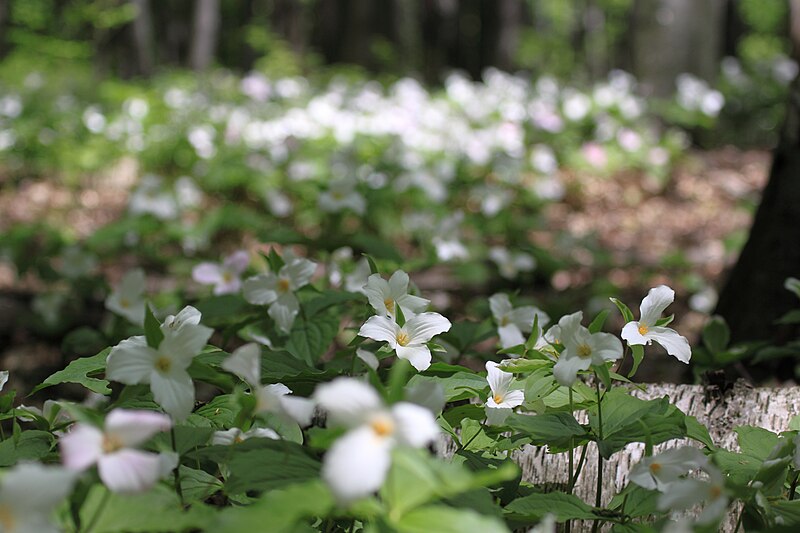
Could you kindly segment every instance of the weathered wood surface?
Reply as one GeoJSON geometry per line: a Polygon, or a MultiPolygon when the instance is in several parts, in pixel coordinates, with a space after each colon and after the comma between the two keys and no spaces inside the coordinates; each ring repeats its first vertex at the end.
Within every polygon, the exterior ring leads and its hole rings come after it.
{"type": "MultiPolygon", "coordinates": [[[[776,432],[788,430],[789,419],[800,413],[800,387],[776,388],[753,388],[740,381],[731,389],[721,395],[707,394],[705,387],[697,385],[649,384],[644,392],[632,387],[631,394],[642,399],[653,399],[668,396],[671,402],[688,415],[694,416],[708,428],[715,445],[738,452],[738,446],[733,428],[745,425],[757,426],[776,432]]],[[[567,483],[568,463],[567,454],[547,454],[545,448],[527,445],[511,456],[522,469],[524,481],[536,484],[547,483],[567,483]]],[[[603,503],[607,504],[611,497],[626,485],[630,468],[640,460],[644,451],[644,444],[631,444],[604,463],[604,474],[603,503]]],[[[590,443],[585,466],[576,484],[575,493],[588,503],[594,504],[597,479],[597,451],[594,445],[590,443]]],[[[671,440],[654,448],[656,452],[685,444],[700,445],[690,440],[671,440]]],[[[736,513],[730,513],[720,531],[732,532],[737,518],[736,513]]],[[[576,524],[572,531],[588,531],[592,523],[576,524]]],[[[449,456],[456,450],[451,442],[444,453],[449,456]]]]}

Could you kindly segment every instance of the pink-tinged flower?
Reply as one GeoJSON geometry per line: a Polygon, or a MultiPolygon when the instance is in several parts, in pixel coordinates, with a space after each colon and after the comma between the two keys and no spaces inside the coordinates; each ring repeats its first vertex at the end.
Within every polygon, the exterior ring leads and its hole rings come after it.
{"type": "Polygon", "coordinates": [[[418,371],[423,371],[430,366],[432,355],[426,344],[435,336],[449,330],[451,326],[450,320],[437,313],[431,312],[426,312],[415,316],[409,320],[401,327],[393,320],[384,316],[372,316],[361,326],[358,335],[378,341],[386,341],[400,359],[407,359],[418,371]]]}
{"type": "Polygon", "coordinates": [[[214,285],[214,294],[217,295],[235,293],[239,291],[242,283],[241,279],[241,275],[246,269],[250,261],[249,255],[246,251],[240,250],[226,257],[221,265],[216,263],[207,262],[201,263],[195,266],[192,272],[192,276],[195,282],[207,285],[214,285]]]}
{"type": "Polygon", "coordinates": [[[166,415],[152,411],[115,409],[107,415],[103,430],[87,424],[76,424],[71,431],[61,438],[59,443],[63,462],[66,468],[75,471],[83,471],[97,463],[99,477],[111,491],[125,493],[141,492],[150,489],[163,475],[163,461],[159,454],[141,451],[133,448],[144,443],[157,433],[171,429],[171,419],[166,415]]]}
{"type": "Polygon", "coordinates": [[[603,168],[607,166],[608,162],[608,157],[606,151],[599,143],[589,142],[582,147],[582,154],[586,161],[592,166],[598,168],[603,168]]]}
{"type": "Polygon", "coordinates": [[[649,345],[654,341],[661,345],[669,354],[674,356],[680,361],[688,364],[691,358],[691,349],[687,339],[670,328],[656,325],[662,313],[674,300],[674,290],[664,285],[650,289],[640,306],[640,321],[630,321],[622,328],[621,337],[631,345],[649,345]]]}
{"type": "Polygon", "coordinates": [[[0,532],[35,533],[57,533],[61,530],[52,524],[51,519],[54,510],[71,491],[76,478],[75,473],[58,466],[44,466],[37,463],[22,463],[8,470],[3,477],[0,486],[0,532]]]}

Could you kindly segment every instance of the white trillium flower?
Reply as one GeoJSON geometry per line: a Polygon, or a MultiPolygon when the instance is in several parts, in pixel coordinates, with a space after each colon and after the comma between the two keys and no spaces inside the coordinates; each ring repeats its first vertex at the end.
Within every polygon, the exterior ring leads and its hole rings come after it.
{"type": "Polygon", "coordinates": [[[693,470],[704,468],[709,464],[708,458],[698,449],[690,446],[667,450],[657,455],[644,458],[632,468],[629,477],[630,481],[647,489],[665,491],[668,485],[677,481],[693,470]]]}
{"type": "Polygon", "coordinates": [[[280,383],[261,386],[261,351],[258,345],[251,343],[238,348],[227,358],[221,364],[222,368],[236,375],[249,385],[251,390],[256,397],[256,413],[269,412],[287,416],[304,427],[310,425],[315,407],[314,402],[310,399],[291,395],[292,391],[285,385],[280,383]]]}
{"type": "Polygon", "coordinates": [[[372,387],[354,378],[339,378],[318,387],[314,396],[320,406],[329,413],[329,419],[333,424],[346,426],[350,430],[334,443],[323,459],[322,476],[340,502],[346,503],[373,493],[381,487],[391,464],[391,451],[394,446],[424,447],[435,441],[441,431],[433,415],[427,408],[407,402],[398,402],[388,409],[372,387]]]}
{"type": "Polygon", "coordinates": [[[0,531],[11,533],[57,533],[61,530],[52,524],[51,517],[53,512],[60,503],[72,490],[76,477],[76,473],[58,466],[46,466],[36,463],[22,463],[8,470],[3,477],[0,486],[0,531]]]}
{"type": "Polygon", "coordinates": [[[144,323],[145,309],[145,302],[144,298],[145,284],[145,273],[140,269],[136,269],[126,273],[123,277],[120,283],[109,296],[105,299],[105,305],[107,309],[125,318],[135,324],[140,326],[144,323]]]}
{"type": "Polygon", "coordinates": [[[710,524],[720,519],[724,514],[728,506],[729,498],[724,488],[725,475],[710,462],[702,468],[709,476],[705,479],[680,479],[665,486],[657,501],[658,509],[664,511],[671,510],[675,511],[692,508],[700,502],[705,502],[705,506],[702,512],[696,519],[696,523],[702,525],[710,524]]]}
{"type": "Polygon", "coordinates": [[[338,212],[349,209],[362,216],[366,210],[366,199],[356,189],[356,185],[355,181],[348,179],[339,179],[331,182],[328,191],[321,193],[319,197],[318,204],[321,210],[328,212],[338,212]]]}
{"type": "Polygon", "coordinates": [[[193,358],[203,349],[214,330],[199,324],[200,312],[188,305],[183,311],[174,317],[169,317],[161,327],[164,337],[156,350],[148,346],[145,336],[136,336],[123,341],[112,349],[107,360],[106,375],[108,379],[131,385],[136,384],[149,384],[155,401],[176,420],[185,420],[193,409],[195,394],[193,381],[187,371],[193,358]]]}
{"type": "Polygon", "coordinates": [[[601,365],[608,361],[619,359],[623,354],[622,343],[612,334],[599,332],[593,334],[585,327],[581,325],[582,317],[582,311],[577,312],[563,317],[559,320],[559,341],[564,346],[564,350],[559,357],[553,369],[554,378],[563,386],[572,386],[576,379],[579,371],[587,370],[591,365],[601,365]]]}
{"type": "Polygon", "coordinates": [[[251,438],[267,438],[279,441],[280,437],[273,429],[254,427],[244,432],[238,428],[233,428],[223,431],[217,431],[212,435],[211,442],[212,445],[231,445],[239,443],[251,438]]]}
{"type": "Polygon", "coordinates": [[[524,401],[524,392],[521,390],[508,390],[514,379],[513,374],[506,372],[499,368],[497,363],[488,360],[485,366],[487,373],[487,380],[490,387],[491,393],[486,403],[487,424],[492,425],[498,425],[502,424],[515,407],[521,405],[524,401]]]}
{"type": "Polygon", "coordinates": [[[214,285],[214,295],[237,293],[241,287],[241,275],[246,269],[250,261],[249,255],[246,251],[240,250],[226,257],[221,265],[219,264],[208,262],[201,263],[194,267],[192,274],[192,278],[199,283],[209,285],[214,285]]]}
{"type": "Polygon", "coordinates": [[[97,463],[99,477],[112,492],[133,493],[149,490],[164,474],[162,460],[158,454],[133,449],[148,440],[156,433],[169,430],[172,426],[170,418],[160,413],[150,411],[115,409],[109,413],[106,418],[103,430],[87,424],[76,424],[59,442],[64,464],[69,470],[82,471],[97,463]]]}
{"type": "Polygon", "coordinates": [[[9,378],[9,371],[0,371],[0,391],[2,391],[9,378]]]}
{"type": "Polygon", "coordinates": [[[668,353],[684,363],[689,363],[691,356],[691,349],[687,339],[669,327],[656,326],[656,323],[665,309],[674,301],[674,290],[664,285],[650,289],[640,306],[640,320],[628,322],[623,328],[621,334],[622,338],[627,341],[629,345],[649,345],[654,341],[661,345],[668,353]]]}
{"type": "Polygon", "coordinates": [[[397,270],[387,282],[377,273],[369,276],[363,290],[376,313],[381,316],[389,316],[396,320],[396,306],[400,307],[405,318],[409,319],[422,312],[429,306],[431,300],[408,294],[409,286],[409,275],[401,270],[397,270]]]}
{"type": "Polygon", "coordinates": [[[357,262],[353,271],[345,276],[344,281],[344,289],[349,292],[360,293],[364,293],[365,286],[371,273],[371,268],[367,259],[363,258],[357,262]]]}
{"type": "Polygon", "coordinates": [[[369,318],[361,327],[358,334],[363,337],[369,338],[374,340],[388,342],[399,358],[408,360],[418,371],[423,371],[430,366],[432,355],[426,344],[435,336],[449,330],[452,325],[448,319],[435,312],[426,312],[409,319],[402,327],[392,320],[384,316],[377,315],[369,318]]]}
{"type": "Polygon", "coordinates": [[[491,310],[498,327],[498,334],[501,346],[504,349],[523,344],[526,340],[524,334],[528,334],[532,331],[534,320],[538,315],[538,324],[541,338],[541,330],[549,321],[549,316],[538,308],[531,306],[513,307],[508,296],[502,293],[496,293],[489,300],[491,310]]]}
{"type": "Polygon", "coordinates": [[[489,258],[497,264],[499,272],[504,278],[513,280],[522,272],[529,272],[534,270],[536,266],[536,261],[534,257],[529,254],[522,252],[513,253],[504,247],[492,247],[489,251],[489,258]]]}
{"type": "Polygon", "coordinates": [[[246,279],[243,285],[244,296],[247,301],[253,304],[269,306],[268,313],[282,332],[288,334],[299,311],[299,302],[294,292],[308,284],[316,269],[316,263],[302,258],[292,258],[279,271],[277,275],[271,272],[246,279]]]}

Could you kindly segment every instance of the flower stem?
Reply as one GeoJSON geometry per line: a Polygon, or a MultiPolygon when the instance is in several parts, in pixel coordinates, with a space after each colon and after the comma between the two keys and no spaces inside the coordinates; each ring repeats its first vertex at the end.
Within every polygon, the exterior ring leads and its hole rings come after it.
{"type": "MultiPolygon", "coordinates": [[[[599,446],[599,442],[603,440],[602,415],[600,385],[599,380],[596,378],[595,383],[597,398],[598,428],[598,447],[597,483],[595,507],[600,508],[602,504],[603,463],[603,458],[599,446]]],[[[600,519],[594,521],[592,529],[592,533],[596,533],[600,525],[600,519]]]]}
{"type": "MultiPolygon", "coordinates": [[[[568,467],[569,471],[568,484],[569,489],[567,493],[571,494],[573,489],[574,483],[573,479],[574,473],[574,438],[570,437],[570,446],[568,458],[568,467]]],[[[571,386],[569,388],[569,404],[570,414],[574,413],[573,400],[573,390],[571,386]]],[[[571,520],[567,520],[565,526],[565,533],[571,533],[571,520]]]]}
{"type": "Polygon", "coordinates": [[[796,472],[793,478],[790,488],[789,495],[789,501],[794,500],[798,483],[798,479],[800,476],[800,472],[796,472]]]}
{"type": "Polygon", "coordinates": [[[111,495],[111,490],[106,489],[102,498],[95,512],[84,530],[83,529],[84,533],[89,533],[96,525],[106,506],[111,495]]]}
{"type": "MultiPolygon", "coordinates": [[[[179,456],[178,463],[173,471],[174,475],[174,480],[176,492],[179,498],[182,507],[185,505],[182,490],[179,470],[180,466],[180,458],[179,456]]],[[[174,425],[170,430],[172,447],[174,452],[178,454],[176,442],[176,435],[174,425]]]]}
{"type": "Polygon", "coordinates": [[[466,443],[461,445],[459,449],[459,450],[463,450],[464,449],[471,444],[471,442],[475,440],[476,437],[480,434],[481,430],[485,430],[486,426],[485,425],[486,420],[485,420],[483,421],[482,421],[478,430],[466,443]]]}

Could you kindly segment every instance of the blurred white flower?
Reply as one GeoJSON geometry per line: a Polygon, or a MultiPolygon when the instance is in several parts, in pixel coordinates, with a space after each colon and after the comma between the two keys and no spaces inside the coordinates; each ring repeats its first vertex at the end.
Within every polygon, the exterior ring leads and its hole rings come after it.
{"type": "Polygon", "coordinates": [[[211,439],[211,445],[231,445],[239,443],[251,438],[267,438],[279,441],[280,437],[274,430],[267,428],[253,427],[244,432],[238,428],[232,428],[228,430],[220,431],[215,431],[211,439]]]}
{"type": "Polygon", "coordinates": [[[145,313],[145,302],[144,298],[145,284],[145,273],[140,269],[135,269],[126,273],[123,277],[120,283],[105,300],[105,307],[109,310],[125,318],[134,324],[142,326],[145,313]]]}
{"type": "Polygon", "coordinates": [[[34,533],[57,533],[61,530],[54,525],[51,518],[55,510],[71,491],[76,480],[76,473],[58,466],[46,466],[36,463],[20,463],[7,471],[0,482],[0,526],[4,532],[34,533]]]}
{"type": "Polygon", "coordinates": [[[689,446],[670,449],[653,456],[645,457],[631,469],[629,476],[630,481],[647,489],[664,491],[668,485],[684,477],[691,471],[704,468],[708,465],[708,458],[697,448],[689,446]]]}
{"type": "Polygon", "coordinates": [[[321,210],[328,212],[339,212],[348,209],[360,215],[364,215],[366,208],[366,199],[356,189],[356,181],[344,178],[332,181],[329,185],[328,190],[320,194],[318,204],[321,210]]]}
{"type": "Polygon", "coordinates": [[[243,250],[239,250],[226,257],[221,265],[216,263],[204,262],[197,265],[193,268],[192,277],[198,283],[209,285],[214,285],[214,295],[237,293],[241,287],[241,274],[246,270],[250,260],[248,252],[243,250]]]}
{"type": "Polygon", "coordinates": [[[302,258],[291,258],[276,274],[271,272],[248,278],[243,285],[244,298],[249,302],[256,305],[269,305],[268,314],[276,323],[279,330],[286,334],[290,332],[296,316],[299,312],[299,302],[294,293],[302,287],[308,284],[316,269],[316,263],[302,258]]]}
{"type": "Polygon", "coordinates": [[[498,335],[503,349],[525,343],[524,333],[529,334],[532,330],[534,320],[538,315],[538,325],[541,334],[542,329],[550,320],[547,314],[533,306],[523,306],[514,309],[507,294],[498,293],[489,298],[490,308],[498,328],[498,335]]]}
{"type": "Polygon", "coordinates": [[[389,316],[396,321],[396,306],[400,307],[405,318],[409,319],[422,312],[429,306],[430,300],[409,294],[409,275],[402,270],[398,270],[393,273],[388,282],[377,273],[369,276],[363,290],[367,297],[370,304],[379,316],[389,316]]]}

